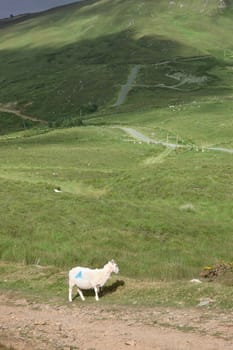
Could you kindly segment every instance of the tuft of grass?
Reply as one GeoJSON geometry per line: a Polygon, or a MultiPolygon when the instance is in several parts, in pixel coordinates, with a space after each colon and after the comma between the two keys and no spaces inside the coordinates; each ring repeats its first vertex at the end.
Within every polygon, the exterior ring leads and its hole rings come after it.
{"type": "Polygon", "coordinates": [[[196,212],[196,210],[193,204],[189,203],[185,204],[184,204],[179,207],[180,210],[183,211],[192,212],[196,212]]]}

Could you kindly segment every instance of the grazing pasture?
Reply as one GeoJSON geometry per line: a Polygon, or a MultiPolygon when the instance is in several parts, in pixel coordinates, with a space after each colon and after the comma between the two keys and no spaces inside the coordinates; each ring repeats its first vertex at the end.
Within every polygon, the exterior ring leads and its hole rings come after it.
{"type": "MultiPolygon", "coordinates": [[[[187,281],[198,277],[204,266],[212,266],[221,261],[232,262],[233,186],[232,154],[206,149],[211,148],[233,149],[232,125],[233,97],[232,24],[232,5],[220,10],[215,1],[186,1],[184,6],[178,6],[178,2],[129,0],[125,1],[89,0],[43,13],[0,22],[0,183],[0,252],[2,280],[1,288],[36,293],[40,292],[50,298],[53,291],[61,297],[64,289],[65,273],[73,266],[101,266],[112,257],[118,262],[122,278],[126,283],[120,287],[122,303],[149,305],[161,304],[178,305],[196,305],[198,297],[206,293],[212,297],[217,296],[216,306],[232,308],[232,276],[220,280],[222,284],[191,286],[187,281]],[[157,141],[185,146],[175,150],[161,145],[139,141],[126,133],[122,127],[132,128],[157,141]],[[139,281],[145,282],[145,291],[135,287],[139,281]],[[47,283],[54,272],[55,282],[47,283]],[[47,269],[44,275],[37,271],[47,269]]],[[[109,293],[105,301],[121,299],[109,293]]]]}
{"type": "Polygon", "coordinates": [[[125,276],[143,278],[155,278],[173,280],[179,278],[190,278],[204,266],[222,260],[227,260],[231,257],[232,231],[232,155],[216,152],[199,152],[188,150],[171,151],[163,156],[165,148],[157,145],[136,143],[122,130],[115,128],[90,126],[68,129],[54,130],[41,134],[10,139],[3,138],[0,143],[0,153],[1,157],[0,174],[2,186],[1,191],[1,259],[30,264],[54,265],[64,268],[74,265],[78,258],[79,264],[99,265],[111,255],[117,259],[125,276]],[[191,204],[193,209],[185,209],[185,204],[191,204]],[[62,190],[59,194],[53,191],[58,187],[62,190]],[[158,159],[158,162],[147,162],[148,159],[158,159]]]}

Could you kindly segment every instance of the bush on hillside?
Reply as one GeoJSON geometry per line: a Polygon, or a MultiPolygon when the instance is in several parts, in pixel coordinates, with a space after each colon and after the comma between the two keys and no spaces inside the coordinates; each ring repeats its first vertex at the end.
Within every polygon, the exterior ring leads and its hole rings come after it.
{"type": "Polygon", "coordinates": [[[88,103],[81,106],[80,109],[80,113],[81,115],[90,114],[95,112],[98,110],[98,106],[95,103],[89,102],[88,103]]]}
{"type": "Polygon", "coordinates": [[[50,122],[49,125],[49,127],[68,127],[83,126],[83,120],[79,117],[64,117],[54,122],[50,122]]]}

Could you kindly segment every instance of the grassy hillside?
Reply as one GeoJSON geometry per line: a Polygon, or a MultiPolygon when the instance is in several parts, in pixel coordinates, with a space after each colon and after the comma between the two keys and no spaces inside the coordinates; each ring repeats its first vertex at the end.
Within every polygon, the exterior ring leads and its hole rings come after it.
{"type": "Polygon", "coordinates": [[[46,134],[16,139],[2,139],[1,144],[1,161],[0,174],[2,186],[1,195],[1,258],[7,260],[24,261],[29,264],[39,261],[43,264],[53,264],[64,267],[74,264],[77,260],[90,265],[99,264],[112,256],[119,260],[125,275],[139,277],[180,278],[190,276],[206,265],[222,260],[229,260],[232,256],[232,178],[231,155],[212,152],[168,151],[155,145],[145,145],[128,141],[128,136],[118,129],[104,128],[84,127],[50,132],[46,134]],[[61,188],[61,194],[53,191],[57,188],[61,188]]]}
{"type": "MultiPolygon", "coordinates": [[[[175,280],[197,277],[202,268],[223,261],[232,262],[233,186],[232,154],[205,150],[210,145],[233,149],[232,126],[233,97],[232,34],[233,8],[219,9],[215,1],[185,1],[184,6],[179,2],[126,0],[107,0],[87,1],[5,23],[0,26],[0,160],[1,189],[0,194],[0,260],[30,264],[51,265],[64,270],[77,263],[93,266],[101,265],[111,258],[117,259],[124,278],[175,280]],[[154,144],[145,144],[135,141],[118,126],[130,126],[157,140],[177,143],[188,147],[175,150],[154,144]]],[[[9,282],[9,288],[27,288],[24,280],[9,282]]],[[[63,275],[58,288],[63,288],[64,280],[63,275]]],[[[191,292],[187,286],[187,296],[191,292]]]]}
{"type": "Polygon", "coordinates": [[[231,7],[224,10],[218,8],[215,0],[209,1],[186,1],[183,7],[177,2],[132,0],[122,1],[87,1],[45,12],[44,14],[28,17],[1,27],[0,46],[1,59],[0,66],[1,85],[0,98],[1,103],[17,102],[20,110],[32,116],[59,124],[68,124],[70,120],[76,119],[78,123],[89,114],[96,112],[134,111],[143,108],[163,107],[172,104],[188,103],[196,99],[208,99],[217,95],[232,96],[232,45],[231,32],[233,11],[231,7]],[[134,64],[140,64],[141,68],[136,83],[125,103],[118,108],[112,108],[117,99],[121,85],[126,83],[129,72],[134,64]],[[186,76],[203,77],[209,78],[201,82],[188,82],[182,86],[181,90],[159,87],[154,85],[173,86],[176,81],[171,75],[182,71],[186,76]],[[195,55],[195,60],[184,61],[181,57],[192,58],[195,55]],[[157,62],[170,61],[158,68],[157,62]]]}

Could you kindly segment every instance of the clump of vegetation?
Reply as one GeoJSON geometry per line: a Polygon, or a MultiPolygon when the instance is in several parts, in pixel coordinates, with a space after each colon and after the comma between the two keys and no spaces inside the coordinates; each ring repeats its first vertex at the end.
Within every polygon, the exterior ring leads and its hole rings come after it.
{"type": "Polygon", "coordinates": [[[82,126],[84,125],[83,121],[81,117],[65,117],[63,118],[56,120],[58,121],[50,122],[49,125],[51,127],[56,127],[54,128],[61,127],[66,128],[78,126],[82,126]]]}
{"type": "Polygon", "coordinates": [[[41,124],[39,123],[41,122],[37,122],[27,119],[27,120],[15,115],[12,113],[5,113],[0,111],[0,135],[4,135],[9,133],[12,132],[19,131],[28,130],[41,124]]]}
{"type": "Polygon", "coordinates": [[[98,108],[97,104],[90,102],[88,102],[88,103],[81,106],[80,110],[80,114],[84,114],[84,115],[93,113],[97,111],[98,109],[98,108]]]}
{"type": "Polygon", "coordinates": [[[181,211],[192,212],[196,212],[196,210],[193,204],[191,203],[186,203],[188,204],[184,204],[179,207],[179,208],[181,211]]]}
{"type": "Polygon", "coordinates": [[[217,264],[211,267],[211,266],[204,267],[204,268],[200,275],[210,281],[219,280],[217,281],[222,281],[228,284],[232,284],[233,286],[233,262],[221,262],[217,264]]]}

